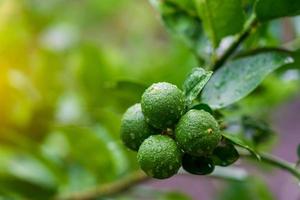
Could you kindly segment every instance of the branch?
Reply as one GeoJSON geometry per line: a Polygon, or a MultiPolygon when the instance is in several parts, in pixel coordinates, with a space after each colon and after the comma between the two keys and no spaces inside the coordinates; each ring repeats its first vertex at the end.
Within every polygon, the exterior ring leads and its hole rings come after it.
{"type": "Polygon", "coordinates": [[[215,64],[214,64],[212,69],[215,70],[216,70],[221,67],[232,54],[239,46],[252,32],[256,27],[258,23],[258,22],[255,16],[253,15],[250,19],[248,23],[246,25],[244,29],[236,38],[234,42],[230,45],[228,49],[226,49],[224,53],[220,57],[220,58],[216,60],[215,64]]]}
{"type": "MultiPolygon", "coordinates": [[[[300,181],[300,171],[298,170],[297,169],[293,163],[290,163],[277,157],[276,156],[265,153],[260,153],[261,158],[261,162],[263,162],[274,167],[276,167],[280,169],[284,170],[288,172],[300,181]]],[[[240,153],[240,155],[246,158],[256,159],[251,154],[247,153],[240,153]]]]}
{"type": "MultiPolygon", "coordinates": [[[[123,192],[132,187],[150,179],[150,178],[141,171],[138,171],[130,175],[125,178],[115,182],[103,185],[98,186],[92,189],[86,190],[87,191],[74,192],[56,197],[55,200],[90,200],[98,198],[117,194],[123,192]]],[[[272,166],[285,170],[291,174],[299,180],[300,180],[300,173],[297,169],[293,164],[271,155],[264,153],[260,153],[261,161],[272,166]]],[[[234,168],[230,167],[224,168],[221,167],[216,169],[214,173],[210,175],[210,177],[228,180],[242,181],[246,179],[248,176],[246,172],[238,168],[234,168]]],[[[242,152],[239,153],[243,157],[253,159],[257,159],[247,152],[242,152]]],[[[179,171],[180,174],[184,174],[187,172],[179,171]]]]}
{"type": "MultiPolygon", "coordinates": [[[[109,184],[103,185],[98,186],[93,189],[90,189],[86,191],[74,192],[56,197],[55,200],[90,200],[102,197],[114,195],[125,191],[130,188],[143,182],[152,179],[146,175],[141,171],[136,171],[136,172],[121,180],[109,184]]],[[[229,167],[225,168],[221,167],[216,167],[215,171],[209,175],[211,178],[215,178],[225,180],[244,181],[248,176],[247,172],[243,169],[234,167],[229,167]]],[[[177,174],[187,175],[188,173],[181,169],[177,174]]]]}
{"type": "Polygon", "coordinates": [[[134,173],[125,178],[115,182],[103,185],[98,186],[92,189],[86,190],[88,191],[73,192],[69,194],[60,196],[54,199],[59,200],[90,200],[119,193],[125,191],[134,185],[136,185],[149,179],[149,177],[145,175],[142,171],[138,171],[134,173]]]}

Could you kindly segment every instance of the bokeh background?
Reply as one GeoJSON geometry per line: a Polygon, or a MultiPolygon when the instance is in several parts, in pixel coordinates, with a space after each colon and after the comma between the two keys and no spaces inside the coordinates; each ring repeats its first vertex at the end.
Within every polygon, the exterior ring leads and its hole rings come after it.
{"type": "MultiPolygon", "coordinates": [[[[153,82],[166,81],[176,84],[180,87],[187,74],[197,63],[192,53],[180,39],[173,36],[164,28],[157,14],[147,0],[48,0],[0,0],[0,199],[52,199],[56,197],[86,190],[122,179],[138,169],[135,153],[128,151],[121,143],[119,136],[120,118],[127,107],[139,101],[143,90],[153,82]]],[[[295,180],[288,174],[265,166],[253,167],[258,165],[251,162],[238,162],[235,167],[241,167],[248,170],[241,173],[249,173],[249,177],[239,181],[222,180],[214,177],[202,177],[190,175],[179,175],[164,181],[151,180],[135,186],[120,194],[102,199],[190,199],[203,200],[207,199],[282,200],[300,200],[300,190],[295,180]]],[[[261,117],[270,122],[277,135],[263,148],[291,162],[297,162],[296,149],[300,141],[300,66],[293,66],[279,71],[268,77],[260,88],[236,106],[241,106],[241,112],[261,117]]],[[[277,20],[264,27],[246,41],[245,47],[250,48],[283,44],[287,47],[300,48],[300,18],[277,20]]]]}

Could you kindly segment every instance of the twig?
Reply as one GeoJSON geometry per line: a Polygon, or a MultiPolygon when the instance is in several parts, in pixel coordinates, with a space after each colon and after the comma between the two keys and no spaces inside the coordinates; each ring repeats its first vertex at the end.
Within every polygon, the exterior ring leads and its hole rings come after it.
{"type": "Polygon", "coordinates": [[[246,25],[243,31],[237,36],[235,40],[223,54],[224,55],[221,55],[219,59],[217,59],[212,69],[215,70],[216,70],[222,66],[226,61],[234,52],[239,46],[250,34],[255,28],[257,26],[258,22],[255,16],[253,15],[250,19],[248,23],[246,25]]]}
{"type": "MultiPolygon", "coordinates": [[[[97,198],[102,197],[108,196],[120,193],[125,191],[131,187],[136,185],[142,182],[149,180],[150,178],[141,171],[138,171],[125,178],[115,182],[95,187],[95,188],[84,191],[77,192],[73,192],[69,194],[62,195],[55,198],[57,200],[92,200],[97,198]]],[[[288,162],[274,156],[265,153],[261,153],[261,162],[271,165],[271,166],[279,168],[288,172],[298,179],[300,182],[300,171],[296,168],[294,164],[288,162]]],[[[247,173],[243,171],[235,169],[233,171],[240,172],[236,174],[232,173],[232,168],[228,167],[228,171],[226,168],[226,173],[224,173],[225,168],[221,168],[209,176],[211,177],[223,179],[241,181],[247,178],[247,173]]],[[[240,153],[241,157],[253,159],[257,160],[253,155],[247,152],[241,151],[240,153]]],[[[185,172],[180,171],[181,174],[185,174],[185,172]]]]}
{"type": "Polygon", "coordinates": [[[57,197],[56,200],[90,200],[119,193],[125,191],[134,185],[136,185],[149,179],[143,172],[139,171],[138,171],[134,173],[125,178],[115,182],[108,184],[102,185],[92,189],[85,191],[75,192],[57,197]]]}
{"type": "MultiPolygon", "coordinates": [[[[284,170],[288,172],[300,181],[300,172],[295,166],[293,163],[290,163],[277,157],[276,156],[265,153],[260,153],[261,158],[261,162],[268,164],[274,167],[276,167],[280,169],[284,170]]],[[[240,155],[246,158],[256,159],[251,154],[247,153],[240,153],[240,155]]]]}
{"type": "MultiPolygon", "coordinates": [[[[103,185],[98,186],[92,189],[86,191],[74,192],[67,194],[59,196],[54,199],[59,200],[90,200],[102,197],[114,195],[125,191],[130,188],[140,183],[152,179],[146,175],[141,171],[137,171],[124,179],[109,184],[103,185]]],[[[215,171],[208,177],[215,178],[225,180],[244,181],[248,176],[246,171],[242,169],[233,167],[221,168],[223,167],[216,167],[215,171]]],[[[182,169],[177,173],[184,175],[189,174],[182,169]]]]}

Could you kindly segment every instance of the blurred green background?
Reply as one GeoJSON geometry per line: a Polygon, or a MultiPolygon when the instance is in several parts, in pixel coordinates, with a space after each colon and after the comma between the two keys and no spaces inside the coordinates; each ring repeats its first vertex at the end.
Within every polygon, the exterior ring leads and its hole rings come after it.
{"type": "MultiPolygon", "coordinates": [[[[58,195],[62,195],[80,191],[120,179],[138,169],[135,154],[124,148],[119,139],[120,118],[127,107],[139,101],[141,93],[151,82],[167,81],[180,86],[188,73],[197,63],[189,49],[179,40],[169,35],[159,20],[158,15],[146,0],[135,1],[125,0],[0,0],[0,199],[51,199],[58,195]]],[[[242,112],[254,112],[267,102],[274,105],[299,91],[299,72],[292,71],[292,79],[282,79],[282,73],[271,76],[264,84],[265,90],[270,92],[258,97],[250,97],[241,103],[252,106],[245,106],[242,112]],[[278,87],[284,88],[278,93],[278,87]]],[[[272,26],[266,27],[259,33],[264,35],[264,39],[258,39],[257,35],[249,39],[248,43],[254,46],[261,44],[276,44],[282,39],[281,22],[275,21],[272,26]]],[[[149,199],[189,199],[183,195],[171,193],[152,196],[152,192],[145,192],[149,199]]],[[[119,199],[136,199],[129,194],[123,194],[119,199]]],[[[295,18],[291,27],[296,27],[300,20],[295,18]]],[[[299,35],[300,30],[295,29],[294,34],[299,35]]]]}
{"type": "Polygon", "coordinates": [[[137,168],[135,155],[124,148],[119,139],[119,132],[120,117],[127,107],[139,101],[140,96],[146,86],[155,81],[163,80],[181,84],[186,74],[196,64],[189,52],[180,42],[171,41],[147,1],[111,0],[89,0],[85,1],[53,0],[49,1],[33,0],[0,0],[0,141],[0,196],[13,198],[46,199],[54,194],[83,190],[101,184],[117,180],[137,168]]]}

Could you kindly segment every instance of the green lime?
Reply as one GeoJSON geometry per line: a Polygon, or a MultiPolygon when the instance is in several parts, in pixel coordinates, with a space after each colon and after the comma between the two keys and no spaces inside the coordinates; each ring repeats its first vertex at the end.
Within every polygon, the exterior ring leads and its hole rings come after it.
{"type": "Polygon", "coordinates": [[[162,135],[154,135],[145,140],[140,147],[137,156],[137,158],[141,168],[148,176],[159,179],[163,179],[168,178],[172,176],[177,173],[181,165],[181,158],[182,154],[181,151],[174,140],[168,136],[162,135]]]}
{"type": "Polygon", "coordinates": [[[120,132],[121,138],[123,142],[126,146],[132,150],[137,151],[144,140],[150,136],[150,135],[157,134],[158,132],[147,124],[144,116],[141,109],[141,105],[140,104],[136,104],[127,109],[127,110],[123,116],[121,124],[121,128],[120,132]]]}
{"type": "Polygon", "coordinates": [[[217,122],[212,115],[207,112],[203,110],[190,110],[181,118],[176,126],[175,135],[176,140],[180,146],[185,152],[195,156],[200,156],[207,155],[211,154],[215,147],[217,146],[221,139],[221,136],[219,126],[217,122]]]}
{"type": "Polygon", "coordinates": [[[173,127],[176,122],[180,119],[185,110],[185,99],[182,91],[172,84],[164,82],[156,83],[152,85],[147,89],[145,91],[143,95],[141,100],[142,110],[146,118],[148,123],[155,127],[159,129],[164,129],[173,127]]]}
{"type": "Polygon", "coordinates": [[[213,162],[210,158],[204,157],[198,157],[187,154],[184,154],[182,160],[182,165],[184,170],[192,174],[199,175],[205,175],[209,174],[213,172],[215,167],[213,162]]]}

